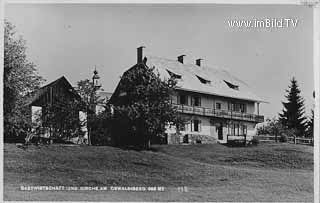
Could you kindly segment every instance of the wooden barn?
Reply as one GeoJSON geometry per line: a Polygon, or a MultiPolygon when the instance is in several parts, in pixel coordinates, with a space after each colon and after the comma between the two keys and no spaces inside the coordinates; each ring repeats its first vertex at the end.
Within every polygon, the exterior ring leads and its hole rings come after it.
{"type": "Polygon", "coordinates": [[[83,103],[80,97],[72,86],[64,76],[63,76],[58,79],[42,87],[36,91],[28,103],[28,105],[31,109],[31,117],[33,125],[32,133],[44,138],[68,140],[72,138],[81,138],[81,143],[87,138],[87,130],[85,122],[86,118],[86,107],[83,103]]]}

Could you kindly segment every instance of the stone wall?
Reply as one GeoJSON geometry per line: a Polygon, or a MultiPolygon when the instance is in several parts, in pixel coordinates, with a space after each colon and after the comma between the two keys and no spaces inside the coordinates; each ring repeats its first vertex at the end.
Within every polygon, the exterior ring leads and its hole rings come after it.
{"type": "Polygon", "coordinates": [[[189,143],[194,144],[208,144],[217,143],[217,139],[214,137],[206,135],[193,134],[189,134],[188,137],[189,139],[189,143]]]}
{"type": "Polygon", "coordinates": [[[181,134],[173,133],[168,135],[168,144],[208,144],[217,143],[217,139],[214,137],[206,135],[196,134],[181,134]]]}

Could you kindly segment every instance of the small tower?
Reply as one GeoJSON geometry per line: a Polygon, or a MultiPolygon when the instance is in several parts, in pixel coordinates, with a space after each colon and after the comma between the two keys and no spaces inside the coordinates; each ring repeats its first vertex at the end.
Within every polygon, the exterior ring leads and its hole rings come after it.
{"type": "Polygon", "coordinates": [[[96,69],[96,66],[95,69],[93,73],[94,73],[93,78],[92,76],[92,81],[94,89],[96,89],[102,86],[99,84],[100,75],[99,77],[98,72],[96,69]]]}

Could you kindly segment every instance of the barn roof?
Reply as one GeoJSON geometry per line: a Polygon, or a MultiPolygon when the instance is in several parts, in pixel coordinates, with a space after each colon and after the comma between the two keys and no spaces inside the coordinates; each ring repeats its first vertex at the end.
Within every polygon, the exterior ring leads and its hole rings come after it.
{"type": "Polygon", "coordinates": [[[252,91],[248,84],[237,78],[225,70],[204,66],[200,66],[192,64],[183,64],[177,61],[153,56],[146,56],[147,60],[146,65],[150,68],[155,67],[155,72],[159,72],[161,79],[167,79],[173,76],[177,78],[177,89],[196,92],[201,93],[220,96],[260,102],[266,102],[252,92],[252,91]]]}
{"type": "Polygon", "coordinates": [[[69,93],[73,95],[76,98],[80,100],[81,100],[81,98],[76,92],[72,86],[64,76],[62,76],[56,80],[40,88],[34,92],[32,97],[30,97],[26,103],[26,105],[35,105],[43,96],[44,95],[49,92],[50,87],[55,87],[53,86],[61,85],[68,89],[69,93]]]}

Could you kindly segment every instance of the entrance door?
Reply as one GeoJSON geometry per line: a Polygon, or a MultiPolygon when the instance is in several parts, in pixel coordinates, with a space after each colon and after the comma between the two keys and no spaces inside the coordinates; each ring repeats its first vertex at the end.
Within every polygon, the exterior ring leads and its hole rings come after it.
{"type": "Polygon", "coordinates": [[[218,138],[219,140],[223,140],[223,125],[221,122],[220,125],[218,128],[218,138]]]}
{"type": "Polygon", "coordinates": [[[183,143],[189,143],[188,134],[184,135],[183,139],[183,143]]]}

